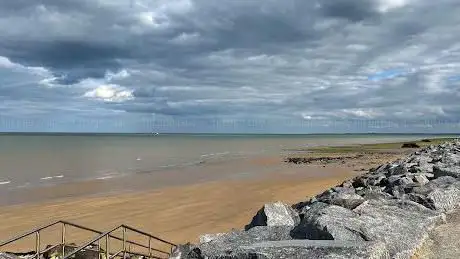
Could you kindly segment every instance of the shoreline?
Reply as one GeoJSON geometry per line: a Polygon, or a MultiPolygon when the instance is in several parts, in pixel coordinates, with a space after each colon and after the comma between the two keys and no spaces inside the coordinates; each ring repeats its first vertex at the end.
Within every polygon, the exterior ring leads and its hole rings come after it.
{"type": "MultiPolygon", "coordinates": [[[[101,186],[76,183],[72,189],[77,193],[70,193],[69,189],[59,185],[54,189],[49,187],[28,193],[26,198],[32,197],[39,200],[19,204],[0,207],[0,216],[4,219],[0,227],[0,241],[40,225],[62,219],[103,230],[122,223],[143,229],[145,231],[177,243],[196,241],[203,232],[212,233],[227,232],[233,228],[242,228],[262,204],[271,201],[280,201],[292,203],[314,195],[360,174],[363,170],[404,157],[407,152],[412,152],[414,149],[398,149],[399,151],[382,156],[382,152],[376,151],[372,154],[350,161],[346,159],[325,163],[319,161],[309,164],[291,164],[283,162],[283,157],[259,157],[242,163],[208,165],[212,169],[204,171],[197,168],[192,178],[185,179],[180,177],[183,173],[173,172],[154,188],[151,182],[146,182],[152,175],[144,175],[127,191],[123,181],[119,182],[125,191],[112,189],[112,193],[91,193],[91,190],[98,191],[101,186]],[[39,199],[41,195],[54,193],[58,190],[67,193],[68,197],[39,199]],[[237,171],[251,165],[255,172],[237,171]]],[[[321,149],[311,153],[304,153],[303,156],[322,155],[349,156],[350,151],[325,152],[321,149]]],[[[29,245],[20,245],[18,249],[26,249],[29,245]]],[[[77,234],[76,238],[86,239],[77,234]]]]}
{"type": "MultiPolygon", "coordinates": [[[[351,255],[357,258],[459,258],[460,233],[456,227],[460,222],[460,138],[435,145],[427,145],[398,160],[380,164],[364,173],[296,203],[266,201],[244,228],[225,232],[203,232],[198,243],[183,243],[174,250],[173,257],[182,258],[219,258],[223,257],[242,258],[263,256],[273,258],[347,258],[351,255]]],[[[416,143],[406,143],[402,147],[417,147],[416,143]]]]}
{"type": "MultiPolygon", "coordinates": [[[[140,228],[147,232],[177,243],[197,241],[200,233],[207,231],[217,232],[228,231],[234,228],[241,228],[262,203],[268,201],[284,200],[293,202],[302,197],[307,197],[337,184],[356,175],[354,173],[342,173],[327,177],[318,176],[301,178],[293,176],[273,178],[262,180],[228,180],[165,188],[151,191],[145,191],[119,194],[78,197],[26,204],[20,204],[0,207],[0,215],[3,219],[0,228],[0,241],[22,232],[53,221],[62,219],[101,230],[108,229],[116,225],[125,224],[140,228]]],[[[23,249],[32,248],[33,243],[18,244],[14,249],[23,249]]],[[[82,241],[90,238],[76,233],[74,241],[82,241]]],[[[52,238],[43,234],[43,240],[52,238]]]]}

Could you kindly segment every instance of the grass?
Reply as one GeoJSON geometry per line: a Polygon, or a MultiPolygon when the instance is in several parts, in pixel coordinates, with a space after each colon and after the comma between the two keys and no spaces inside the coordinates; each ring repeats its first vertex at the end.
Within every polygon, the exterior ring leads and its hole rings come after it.
{"type": "Polygon", "coordinates": [[[413,142],[417,143],[421,147],[425,147],[431,145],[437,145],[454,139],[456,138],[433,138],[428,142],[424,142],[420,140],[418,141],[410,141],[389,143],[367,144],[356,145],[344,146],[323,146],[310,148],[303,150],[297,150],[300,151],[308,151],[314,153],[324,153],[328,154],[335,153],[347,153],[370,152],[382,152],[390,150],[396,150],[401,149],[402,143],[413,142]]]}

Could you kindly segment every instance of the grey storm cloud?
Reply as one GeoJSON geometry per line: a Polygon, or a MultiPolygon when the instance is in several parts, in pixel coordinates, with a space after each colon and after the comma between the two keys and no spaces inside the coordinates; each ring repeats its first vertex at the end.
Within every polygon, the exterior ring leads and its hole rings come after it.
{"type": "Polygon", "coordinates": [[[273,119],[285,118],[311,121],[317,119],[325,120],[356,119],[372,120],[437,119],[458,119],[460,90],[459,80],[460,50],[458,29],[460,6],[456,0],[337,0],[331,1],[275,0],[39,0],[0,1],[0,100],[0,112],[9,116],[38,114],[52,118],[64,116],[87,118],[98,118],[105,115],[126,118],[158,116],[200,119],[214,117],[234,119],[254,118],[273,119]]]}

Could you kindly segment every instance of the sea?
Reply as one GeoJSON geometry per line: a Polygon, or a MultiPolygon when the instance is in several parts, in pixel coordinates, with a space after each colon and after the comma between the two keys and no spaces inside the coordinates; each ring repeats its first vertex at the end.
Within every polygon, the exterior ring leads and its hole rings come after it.
{"type": "Polygon", "coordinates": [[[32,187],[88,180],[102,180],[126,177],[137,174],[163,171],[166,175],[170,169],[178,170],[212,161],[216,162],[221,161],[246,158],[253,156],[268,156],[279,155],[294,150],[317,146],[330,145],[342,145],[407,141],[425,138],[444,137],[450,137],[454,135],[393,134],[356,134],[300,135],[226,134],[37,134],[14,134],[6,133],[0,135],[0,190],[32,187]]]}

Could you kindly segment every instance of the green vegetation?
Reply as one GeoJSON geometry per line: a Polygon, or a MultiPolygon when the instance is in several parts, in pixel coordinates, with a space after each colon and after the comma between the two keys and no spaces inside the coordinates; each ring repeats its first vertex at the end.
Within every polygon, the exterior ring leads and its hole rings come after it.
{"type": "Polygon", "coordinates": [[[296,150],[299,151],[306,151],[311,152],[316,154],[319,153],[325,154],[338,153],[348,153],[371,152],[381,152],[401,149],[402,144],[410,142],[418,144],[421,147],[425,147],[431,145],[437,145],[444,142],[452,140],[456,138],[434,138],[429,140],[428,138],[429,142],[425,142],[421,140],[417,141],[410,141],[389,143],[369,144],[356,145],[344,146],[325,146],[310,148],[303,150],[296,150]]]}

